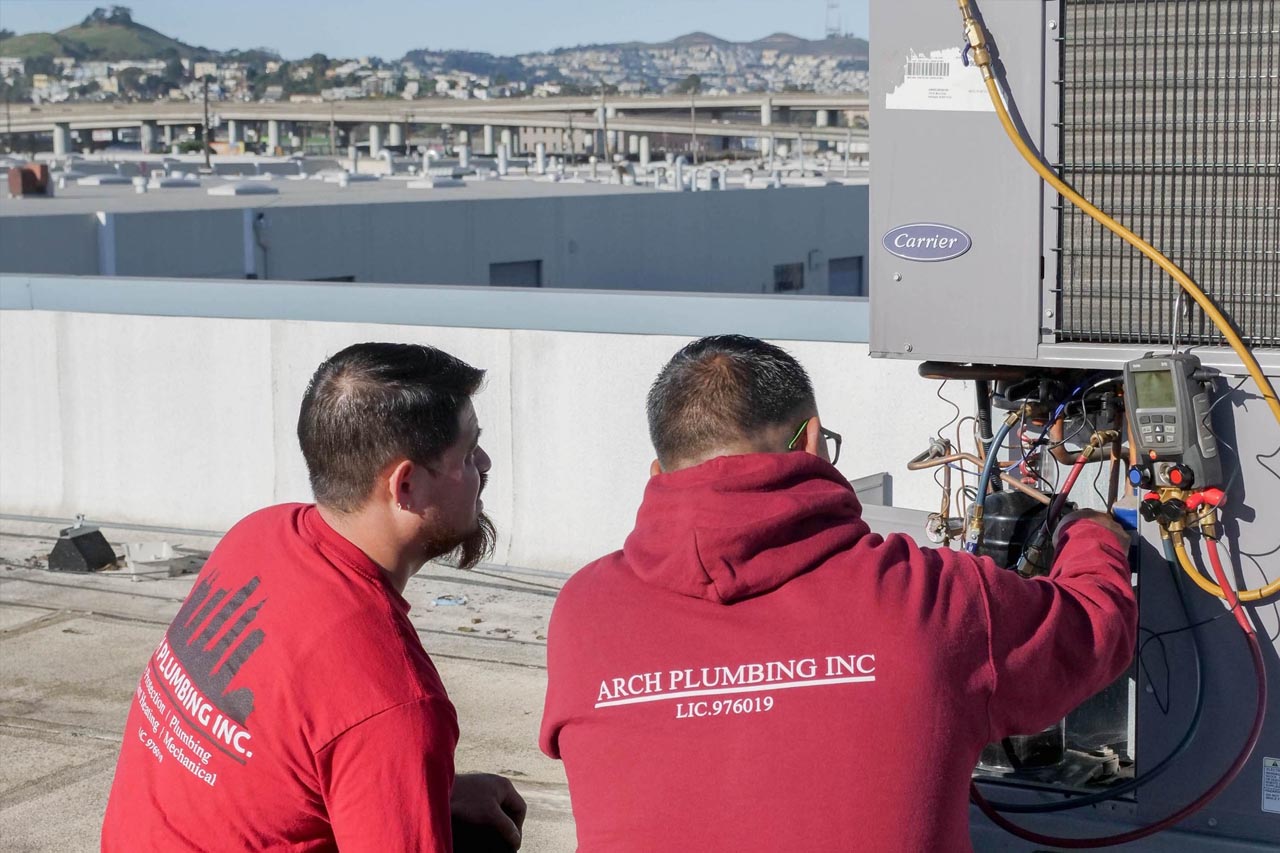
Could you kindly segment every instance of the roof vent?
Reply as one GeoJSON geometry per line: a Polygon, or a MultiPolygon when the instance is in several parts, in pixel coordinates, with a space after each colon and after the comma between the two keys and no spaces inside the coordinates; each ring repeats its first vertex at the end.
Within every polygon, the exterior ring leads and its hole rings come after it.
{"type": "Polygon", "coordinates": [[[123,175],[115,173],[90,175],[77,180],[77,184],[82,186],[132,185],[132,179],[123,175]]]}
{"type": "Polygon", "coordinates": [[[236,196],[259,195],[272,195],[280,193],[277,188],[260,182],[241,182],[239,183],[231,183],[213,187],[207,191],[209,196],[236,196]]]}

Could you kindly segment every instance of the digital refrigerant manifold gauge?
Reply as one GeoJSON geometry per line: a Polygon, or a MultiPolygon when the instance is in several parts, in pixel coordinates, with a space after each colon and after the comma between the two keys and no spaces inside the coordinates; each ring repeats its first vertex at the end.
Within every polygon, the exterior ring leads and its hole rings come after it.
{"type": "Polygon", "coordinates": [[[1124,370],[1126,404],[1132,438],[1137,448],[1138,466],[1129,472],[1134,485],[1146,488],[1204,489],[1222,486],[1222,463],[1217,442],[1209,424],[1211,377],[1202,372],[1199,358],[1191,354],[1171,354],[1160,356],[1149,356],[1126,363],[1124,370]]]}

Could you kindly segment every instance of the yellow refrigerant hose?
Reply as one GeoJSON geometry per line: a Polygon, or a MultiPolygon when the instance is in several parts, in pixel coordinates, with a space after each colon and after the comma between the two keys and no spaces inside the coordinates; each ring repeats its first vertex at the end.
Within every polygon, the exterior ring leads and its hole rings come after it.
{"type": "MultiPolygon", "coordinates": [[[[1046,183],[1090,217],[1140,251],[1169,274],[1200,307],[1222,334],[1257,386],[1264,400],[1280,425],[1280,398],[1249,348],[1210,297],[1178,266],[1150,244],[1098,208],[1074,190],[1044,164],[1023,138],[1012,121],[1002,99],[996,78],[991,66],[991,56],[986,41],[986,32],[973,13],[970,0],[958,0],[971,58],[982,74],[988,93],[1002,126],[1017,150],[1046,183]]],[[[1179,537],[1174,540],[1183,568],[1201,588],[1219,597],[1225,597],[1221,588],[1207,579],[1182,557],[1185,553],[1179,537]]],[[[1280,579],[1261,588],[1238,591],[1240,601],[1257,601],[1280,592],[1280,579]]]]}

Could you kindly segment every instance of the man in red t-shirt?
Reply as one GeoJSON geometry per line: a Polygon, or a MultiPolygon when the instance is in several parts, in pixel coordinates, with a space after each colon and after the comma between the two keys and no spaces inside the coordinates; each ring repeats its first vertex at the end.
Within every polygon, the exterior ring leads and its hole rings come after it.
{"type": "Polygon", "coordinates": [[[581,853],[669,851],[873,851],[879,853],[969,850],[967,788],[983,744],[1013,733],[1039,731],[1114,679],[1131,661],[1137,614],[1126,560],[1126,534],[1102,513],[1080,513],[1062,522],[1057,560],[1049,577],[1030,580],[966,553],[922,548],[901,534],[884,538],[869,531],[853,489],[833,464],[810,380],[796,360],[774,345],[735,335],[698,340],[677,353],[655,381],[648,400],[650,433],[657,455],[633,531],[619,550],[576,572],[556,600],[548,639],[548,685],[540,746],[565,764],[581,853]]]}
{"type": "Polygon", "coordinates": [[[403,588],[425,561],[453,553],[465,569],[489,553],[494,535],[480,496],[491,462],[479,444],[480,429],[472,403],[484,372],[429,346],[369,342],[344,349],[320,366],[306,391],[297,429],[317,503],[274,506],[245,517],[218,544],[143,672],[129,712],[102,833],[103,851],[193,850],[420,851],[447,853],[453,849],[452,822],[507,849],[519,848],[525,804],[507,780],[488,774],[454,775],[457,717],[439,676],[410,622],[403,588]]]}

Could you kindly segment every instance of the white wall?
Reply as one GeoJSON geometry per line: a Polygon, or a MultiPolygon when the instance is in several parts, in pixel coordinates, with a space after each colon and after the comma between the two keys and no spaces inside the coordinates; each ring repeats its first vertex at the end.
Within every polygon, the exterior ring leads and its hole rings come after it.
{"type": "MultiPolygon", "coordinates": [[[[634,519],[652,458],[644,417],[644,396],[655,374],[686,337],[260,320],[135,316],[11,310],[0,312],[0,512],[60,517],[84,513],[94,519],[220,530],[254,509],[274,502],[310,499],[305,471],[294,435],[298,406],[310,375],[324,358],[350,343],[366,340],[421,342],[437,346],[489,371],[487,385],[475,402],[493,464],[485,505],[502,532],[497,561],[565,572],[620,546],[634,519]]],[[[936,490],[929,475],[905,472],[904,462],[927,445],[928,436],[953,413],[933,395],[937,384],[917,378],[914,363],[869,359],[866,344],[783,342],[812,373],[825,422],[846,438],[840,468],[850,479],[882,471],[894,475],[894,504],[928,510],[936,504],[936,490]]],[[[952,396],[968,408],[969,394],[956,383],[952,396]]]]}

